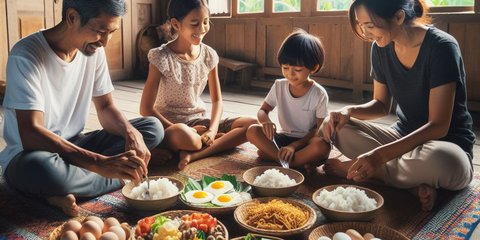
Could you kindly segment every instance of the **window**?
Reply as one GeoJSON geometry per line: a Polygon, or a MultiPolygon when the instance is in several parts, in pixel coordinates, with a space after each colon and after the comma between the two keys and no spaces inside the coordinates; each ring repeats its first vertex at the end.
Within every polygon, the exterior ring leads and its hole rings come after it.
{"type": "Polygon", "coordinates": [[[440,7],[459,6],[474,6],[474,1],[476,0],[427,0],[427,4],[432,7],[440,7]]]}
{"type": "Polygon", "coordinates": [[[211,15],[214,16],[230,16],[230,1],[222,0],[209,0],[208,2],[211,15]]]}
{"type": "Polygon", "coordinates": [[[264,1],[262,0],[238,0],[238,14],[255,13],[262,13],[265,11],[264,1]]]}
{"type": "Polygon", "coordinates": [[[317,11],[341,11],[348,10],[352,0],[318,0],[317,5],[317,11]]]}
{"type": "Polygon", "coordinates": [[[273,5],[273,12],[277,13],[284,12],[300,12],[301,10],[301,0],[274,0],[273,5]]]}

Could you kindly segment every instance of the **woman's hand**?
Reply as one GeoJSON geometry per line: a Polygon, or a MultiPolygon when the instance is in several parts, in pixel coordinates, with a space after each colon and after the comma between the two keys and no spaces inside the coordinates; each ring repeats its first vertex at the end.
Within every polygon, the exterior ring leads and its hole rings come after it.
{"type": "Polygon", "coordinates": [[[263,132],[267,138],[267,139],[272,140],[276,132],[276,126],[273,122],[269,121],[265,122],[263,122],[262,125],[263,132]]]}
{"type": "Polygon", "coordinates": [[[347,179],[352,179],[355,181],[359,182],[367,180],[369,178],[373,177],[375,173],[384,163],[381,158],[377,150],[373,150],[363,154],[357,157],[355,161],[349,169],[347,175],[347,179]]]}
{"type": "Polygon", "coordinates": [[[287,161],[289,164],[293,158],[294,155],[296,150],[295,149],[293,146],[288,145],[288,146],[281,147],[279,150],[278,155],[279,160],[287,161]]]}
{"type": "Polygon", "coordinates": [[[331,137],[334,131],[337,132],[346,124],[348,123],[350,119],[350,115],[349,115],[347,110],[341,110],[337,111],[332,111],[328,117],[326,117],[321,126],[321,130],[324,138],[330,142],[331,141],[331,137]]]}

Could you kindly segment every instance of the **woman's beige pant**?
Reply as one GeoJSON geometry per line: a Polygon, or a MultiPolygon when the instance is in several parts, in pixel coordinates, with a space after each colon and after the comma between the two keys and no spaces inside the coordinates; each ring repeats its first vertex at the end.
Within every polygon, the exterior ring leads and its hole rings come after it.
{"type": "MultiPolygon", "coordinates": [[[[429,185],[435,188],[444,188],[450,190],[457,190],[462,189],[468,185],[472,180],[473,176],[473,169],[472,164],[467,154],[456,144],[444,141],[429,141],[424,144],[417,147],[411,151],[404,154],[398,158],[391,160],[378,170],[377,175],[381,177],[386,184],[399,188],[410,188],[425,184],[429,185]]],[[[352,118],[350,122],[343,127],[337,134],[336,146],[347,158],[354,159],[360,155],[380,146],[396,140],[402,137],[397,131],[390,127],[384,127],[365,121],[358,120],[352,118]]]]}

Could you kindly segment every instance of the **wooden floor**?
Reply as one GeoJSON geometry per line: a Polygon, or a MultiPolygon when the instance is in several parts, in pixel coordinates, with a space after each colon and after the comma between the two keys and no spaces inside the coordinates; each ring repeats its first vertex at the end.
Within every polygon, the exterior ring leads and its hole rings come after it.
{"type": "MultiPolygon", "coordinates": [[[[224,102],[224,112],[223,117],[228,117],[245,116],[256,117],[256,114],[268,90],[264,89],[251,89],[247,91],[242,91],[236,88],[227,86],[222,89],[222,93],[224,102]]],[[[113,96],[116,104],[121,109],[128,119],[139,117],[139,106],[142,90],[144,85],[144,81],[122,81],[118,82],[114,82],[115,90],[113,96]]],[[[329,109],[334,110],[350,104],[360,103],[368,100],[368,96],[363,99],[353,99],[350,91],[331,88],[326,88],[330,98],[329,109]]],[[[98,122],[94,108],[92,106],[85,130],[86,131],[102,128],[98,122]]],[[[476,171],[480,171],[480,144],[478,140],[474,148],[474,167],[476,171]]],[[[478,139],[480,135],[480,113],[473,113],[474,119],[474,129],[478,139]]],[[[395,119],[395,115],[390,115],[374,121],[377,123],[385,125],[390,125],[395,119]]],[[[207,107],[210,107],[210,100],[208,94],[203,94],[202,99],[207,103],[207,107]]],[[[0,139],[0,149],[3,149],[4,145],[3,139],[0,139]]],[[[271,116],[272,120],[277,120],[275,111],[271,116]]]]}

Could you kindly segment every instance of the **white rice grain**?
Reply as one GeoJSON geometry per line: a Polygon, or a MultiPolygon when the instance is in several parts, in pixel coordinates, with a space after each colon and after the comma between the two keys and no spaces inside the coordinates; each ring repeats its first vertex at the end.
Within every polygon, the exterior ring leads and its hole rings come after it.
{"type": "Polygon", "coordinates": [[[285,174],[280,172],[278,169],[268,169],[262,174],[256,177],[253,184],[257,186],[264,187],[276,188],[289,187],[295,185],[296,185],[296,181],[285,174]]]}
{"type": "Polygon", "coordinates": [[[364,190],[359,189],[352,187],[338,187],[330,192],[324,189],[320,193],[316,198],[317,201],[322,207],[334,210],[352,212],[361,212],[373,210],[378,206],[376,200],[367,196],[364,190]]]}

